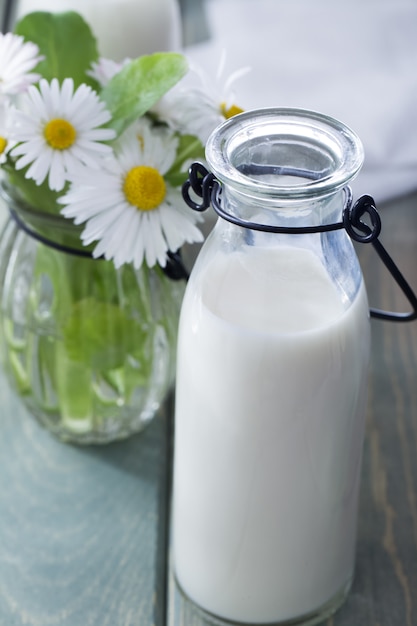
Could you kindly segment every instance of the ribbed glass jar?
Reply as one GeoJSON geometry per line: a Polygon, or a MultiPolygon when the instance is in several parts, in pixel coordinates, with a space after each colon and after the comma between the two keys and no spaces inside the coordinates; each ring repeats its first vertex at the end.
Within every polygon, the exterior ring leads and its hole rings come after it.
{"type": "MultiPolygon", "coordinates": [[[[112,262],[83,256],[53,248],[28,235],[11,216],[0,237],[0,344],[3,367],[11,385],[29,410],[45,428],[62,440],[83,444],[104,443],[123,438],[140,431],[154,417],[174,380],[177,326],[180,305],[184,289],[184,281],[171,280],[160,268],[150,269],[144,266],[138,271],[128,264],[116,270],[112,262]]],[[[82,248],[79,237],[80,229],[63,217],[42,212],[24,204],[9,194],[5,196],[7,204],[20,223],[53,242],[77,251],[82,248]]]]}

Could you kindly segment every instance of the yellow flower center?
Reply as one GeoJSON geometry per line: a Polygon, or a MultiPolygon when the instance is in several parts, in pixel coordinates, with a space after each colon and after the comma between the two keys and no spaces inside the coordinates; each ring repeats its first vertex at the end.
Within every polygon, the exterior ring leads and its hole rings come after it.
{"type": "Polygon", "coordinates": [[[124,181],[123,190],[127,201],[134,206],[143,211],[149,211],[157,208],[165,198],[166,192],[166,186],[163,178],[156,168],[146,166],[135,166],[127,174],[124,181]]]}
{"type": "Polygon", "coordinates": [[[72,124],[64,119],[57,118],[49,121],[44,128],[44,136],[48,144],[53,148],[57,150],[63,150],[67,149],[73,145],[76,139],[76,131],[72,124]]]}
{"type": "Polygon", "coordinates": [[[7,146],[8,141],[7,140],[7,139],[2,136],[0,136],[0,154],[3,154],[7,146]]]}
{"type": "Polygon", "coordinates": [[[220,108],[222,115],[227,119],[228,119],[238,114],[243,112],[243,109],[234,104],[227,108],[227,106],[225,102],[221,103],[220,108]]]}

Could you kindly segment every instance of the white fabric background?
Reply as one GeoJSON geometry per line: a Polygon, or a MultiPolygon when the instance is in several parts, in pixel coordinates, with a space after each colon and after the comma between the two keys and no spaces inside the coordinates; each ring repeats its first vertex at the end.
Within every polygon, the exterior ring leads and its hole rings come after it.
{"type": "Polygon", "coordinates": [[[368,193],[379,202],[417,189],[417,0],[269,0],[206,0],[206,12],[211,36],[210,40],[186,49],[188,57],[211,73],[216,71],[222,50],[227,52],[227,69],[229,73],[243,66],[251,66],[251,72],[239,80],[235,86],[237,104],[246,109],[269,106],[289,106],[312,109],[335,117],[347,124],[360,136],[365,148],[365,164],[353,186],[355,194],[368,193]]]}

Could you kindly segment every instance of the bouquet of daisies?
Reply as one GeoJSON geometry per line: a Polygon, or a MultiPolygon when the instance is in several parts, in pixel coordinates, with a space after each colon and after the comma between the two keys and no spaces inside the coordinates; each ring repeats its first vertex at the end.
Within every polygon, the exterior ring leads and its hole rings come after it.
{"type": "Polygon", "coordinates": [[[182,55],[174,53],[158,53],[119,63],[100,57],[94,35],[81,16],[73,12],[58,14],[36,12],[26,16],[17,25],[14,32],[0,37],[0,138],[1,166],[8,181],[27,204],[49,212],[58,213],[82,225],[81,238],[84,246],[92,246],[92,256],[112,259],[117,267],[130,262],[138,269],[144,261],[149,266],[165,266],[168,251],[176,251],[186,242],[198,242],[203,238],[197,225],[199,217],[184,204],[180,191],[189,161],[204,157],[203,146],[210,132],[225,118],[240,111],[226,97],[219,101],[202,89],[172,89],[188,71],[187,61],[182,55]]]}
{"type": "Polygon", "coordinates": [[[157,53],[118,63],[100,56],[92,30],[79,14],[35,12],[23,18],[12,33],[0,35],[0,171],[3,192],[14,220],[9,221],[0,240],[0,353],[11,384],[40,422],[62,438],[87,442],[106,441],[138,431],[155,413],[174,375],[177,324],[184,282],[170,279],[181,266],[176,252],[186,243],[202,241],[198,213],[187,208],[180,191],[190,162],[204,158],[204,145],[209,134],[224,118],[239,112],[231,99],[230,80],[223,95],[214,83],[209,89],[196,77],[191,87],[184,83],[193,75],[183,54],[157,53]]]}

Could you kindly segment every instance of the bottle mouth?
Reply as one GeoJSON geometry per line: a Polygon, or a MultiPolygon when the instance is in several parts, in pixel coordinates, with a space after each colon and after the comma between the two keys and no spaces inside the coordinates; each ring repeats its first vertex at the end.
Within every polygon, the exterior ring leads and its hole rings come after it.
{"type": "Polygon", "coordinates": [[[362,144],[358,136],[348,126],[333,118],[313,111],[290,108],[266,108],[248,111],[235,116],[224,122],[211,134],[206,145],[206,158],[211,170],[218,180],[247,195],[255,197],[266,197],[279,199],[306,198],[328,195],[334,193],[348,184],[357,174],[362,166],[364,157],[362,144]]]}

